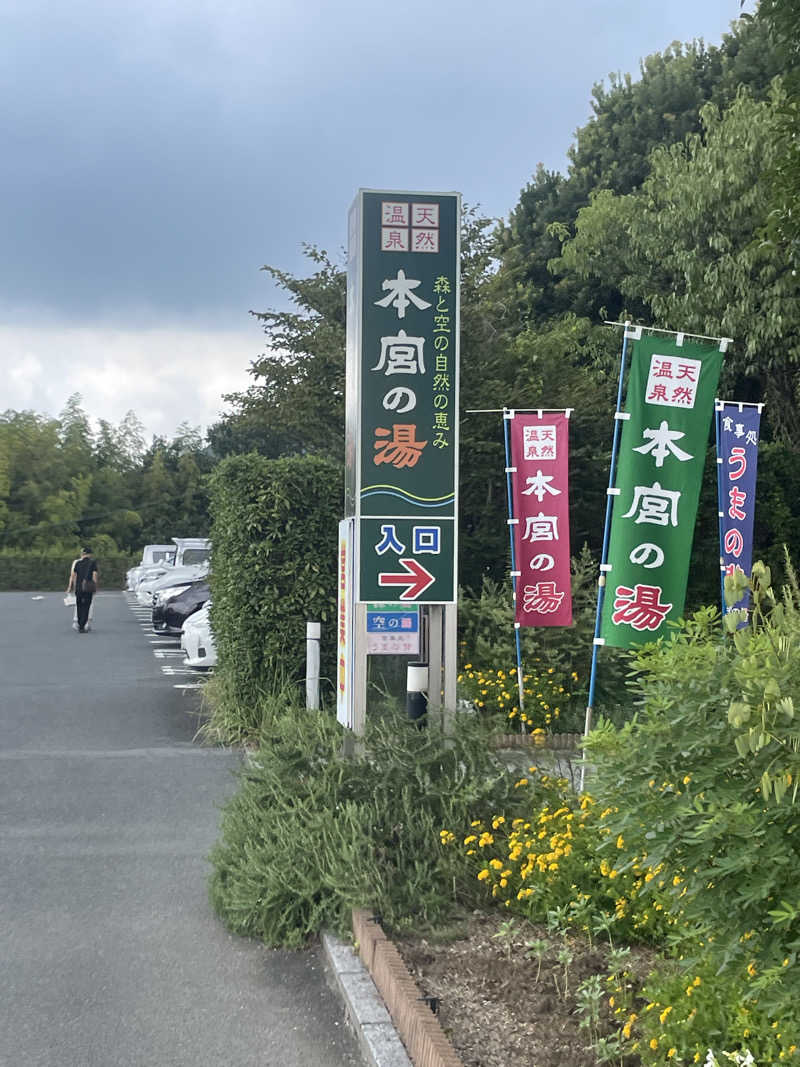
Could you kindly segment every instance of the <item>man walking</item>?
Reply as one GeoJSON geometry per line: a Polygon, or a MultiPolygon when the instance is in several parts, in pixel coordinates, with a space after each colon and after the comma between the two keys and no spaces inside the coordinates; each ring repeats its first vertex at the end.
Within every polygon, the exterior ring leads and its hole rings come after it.
{"type": "Polygon", "coordinates": [[[96,560],[92,556],[90,547],[83,547],[80,559],[74,564],[70,579],[69,591],[75,589],[78,630],[81,634],[87,632],[87,623],[93,596],[97,589],[97,581],[99,574],[96,560]]]}

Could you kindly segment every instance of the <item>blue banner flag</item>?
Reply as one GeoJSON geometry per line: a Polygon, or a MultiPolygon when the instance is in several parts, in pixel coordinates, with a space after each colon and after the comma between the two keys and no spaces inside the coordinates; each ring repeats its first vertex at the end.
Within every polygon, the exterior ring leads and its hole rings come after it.
{"type": "MultiPolygon", "coordinates": [[[[751,572],[758,450],[761,405],[721,401],[715,403],[716,417],[721,580],[739,570],[749,577],[751,572]]],[[[748,608],[749,593],[729,609],[725,604],[723,595],[723,612],[748,608]]]]}

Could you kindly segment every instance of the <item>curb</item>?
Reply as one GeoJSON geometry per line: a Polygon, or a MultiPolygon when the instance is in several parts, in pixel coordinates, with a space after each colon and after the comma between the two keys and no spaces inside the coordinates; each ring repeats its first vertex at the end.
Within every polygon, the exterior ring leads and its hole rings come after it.
{"type": "Polygon", "coordinates": [[[412,1063],[394,1026],[388,1011],[369,974],[353,947],[329,933],[323,933],[321,939],[324,952],[332,973],[334,984],[344,1000],[347,1018],[355,1033],[368,1067],[412,1067],[412,1063]]]}
{"type": "Polygon", "coordinates": [[[359,948],[359,953],[385,1003],[407,1049],[415,1067],[463,1067],[462,1062],[449,1042],[437,1018],[431,1011],[410,974],[397,948],[387,937],[374,913],[366,909],[353,909],[352,918],[354,936],[359,948]]]}
{"type": "Polygon", "coordinates": [[[449,1042],[436,1016],[432,1013],[394,944],[388,939],[374,913],[366,909],[352,909],[353,934],[359,951],[327,933],[322,935],[322,943],[337,986],[345,1001],[347,1017],[354,1029],[369,1067],[463,1067],[462,1062],[449,1042]]]}

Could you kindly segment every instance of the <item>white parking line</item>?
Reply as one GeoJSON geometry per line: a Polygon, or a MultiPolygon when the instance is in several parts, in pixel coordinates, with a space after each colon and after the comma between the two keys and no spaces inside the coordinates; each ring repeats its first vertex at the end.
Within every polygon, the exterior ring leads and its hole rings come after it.
{"type": "Polygon", "coordinates": [[[154,650],[153,654],[155,658],[179,657],[183,658],[185,654],[184,654],[183,650],[178,649],[172,650],[163,649],[165,650],[154,650]]]}
{"type": "Polygon", "coordinates": [[[198,689],[202,689],[206,686],[204,682],[202,683],[177,683],[173,685],[173,688],[183,690],[198,689]]]}
{"type": "Polygon", "coordinates": [[[196,672],[190,668],[185,668],[166,666],[167,665],[161,667],[162,673],[166,675],[170,675],[174,676],[181,675],[192,675],[196,676],[196,672]]]}

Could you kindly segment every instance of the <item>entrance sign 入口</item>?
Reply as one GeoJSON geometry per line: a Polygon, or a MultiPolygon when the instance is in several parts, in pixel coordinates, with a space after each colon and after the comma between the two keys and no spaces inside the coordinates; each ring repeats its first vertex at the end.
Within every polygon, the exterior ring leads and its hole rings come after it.
{"type": "Polygon", "coordinates": [[[722,362],[721,350],[706,345],[648,336],[635,340],[621,438],[615,488],[609,490],[614,499],[600,636],[604,644],[625,648],[649,642],[668,632],[667,622],[679,619],[683,611],[692,541],[715,392],[722,362]]]}
{"type": "Polygon", "coordinates": [[[458,428],[459,266],[460,195],[456,194],[381,192],[360,190],[350,210],[349,225],[347,319],[347,396],[345,513],[356,518],[356,600],[424,604],[454,603],[456,599],[458,428]]]}
{"type": "Polygon", "coordinates": [[[568,468],[568,412],[511,412],[506,415],[509,421],[513,516],[514,556],[518,574],[515,586],[515,621],[522,626],[569,626],[572,621],[570,559],[568,468]]]}

